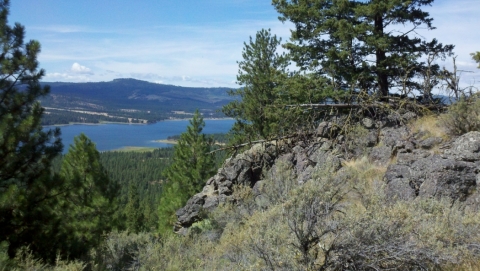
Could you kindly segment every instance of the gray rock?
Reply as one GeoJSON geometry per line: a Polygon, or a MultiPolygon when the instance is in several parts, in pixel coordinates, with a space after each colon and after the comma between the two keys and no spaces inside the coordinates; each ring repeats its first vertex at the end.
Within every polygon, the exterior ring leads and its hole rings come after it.
{"type": "MultiPolygon", "coordinates": [[[[440,198],[443,197],[447,197],[456,200],[464,201],[468,197],[470,192],[476,185],[476,176],[477,172],[476,165],[468,162],[458,161],[451,159],[437,159],[438,156],[431,156],[433,157],[426,158],[428,169],[426,168],[422,171],[415,172],[414,177],[419,184],[421,181],[419,196],[440,198]]],[[[415,163],[411,166],[414,167],[415,163]]]]}
{"type": "MultiPolygon", "coordinates": [[[[237,204],[232,195],[235,185],[240,184],[247,185],[253,188],[253,193],[258,206],[268,201],[262,193],[262,176],[270,176],[285,166],[290,170],[291,180],[304,183],[312,179],[316,172],[332,175],[335,181],[345,181],[358,176],[341,167],[341,159],[368,155],[369,160],[379,166],[389,166],[382,181],[378,180],[376,186],[384,188],[387,197],[391,200],[413,200],[417,198],[439,198],[446,197],[454,201],[461,202],[467,211],[480,212],[480,132],[470,132],[450,142],[443,142],[441,138],[434,137],[421,140],[422,135],[417,134],[414,138],[405,126],[400,126],[403,120],[415,117],[413,113],[401,112],[381,121],[398,123],[378,130],[370,130],[365,137],[348,140],[340,144],[326,138],[318,138],[311,141],[297,142],[293,139],[283,146],[264,145],[258,144],[242,154],[228,160],[215,176],[209,179],[201,193],[194,195],[185,206],[176,212],[178,221],[175,226],[175,231],[185,234],[187,228],[201,219],[202,211],[210,212],[223,203],[237,204]],[[438,145],[440,155],[432,155],[430,149],[438,145]],[[387,165],[395,160],[395,164],[387,165]],[[277,153],[280,149],[282,153],[277,153]]],[[[322,122],[317,129],[320,136],[330,136],[334,125],[333,122],[322,122]]]]}
{"type": "Polygon", "coordinates": [[[197,194],[190,199],[188,200],[187,204],[176,212],[177,219],[178,224],[182,226],[183,227],[188,227],[192,225],[194,223],[200,220],[200,216],[199,215],[202,209],[205,202],[204,198],[203,198],[197,194]]]}
{"type": "Polygon", "coordinates": [[[466,161],[476,161],[480,160],[480,132],[474,131],[463,135],[456,139],[451,145],[451,149],[445,151],[445,154],[452,156],[457,160],[466,161]]]}
{"type": "Polygon", "coordinates": [[[368,147],[372,147],[376,145],[378,140],[378,132],[376,131],[370,131],[365,138],[365,146],[368,147]]]}
{"type": "Polygon", "coordinates": [[[327,141],[323,141],[321,147],[318,149],[325,151],[332,149],[333,145],[333,143],[329,140],[327,141]]]}
{"type": "Polygon", "coordinates": [[[288,154],[284,154],[278,157],[275,163],[282,163],[286,165],[290,165],[293,166],[294,164],[295,157],[294,156],[292,153],[286,153],[288,154]]]}
{"type": "Polygon", "coordinates": [[[331,174],[337,171],[341,168],[341,160],[330,152],[319,152],[315,158],[316,163],[315,168],[316,171],[327,173],[331,174]]]}
{"type": "Polygon", "coordinates": [[[396,164],[393,164],[388,166],[387,170],[384,176],[384,179],[387,184],[391,182],[392,180],[397,179],[410,179],[412,175],[409,166],[396,164]]]}
{"type": "Polygon", "coordinates": [[[478,213],[480,210],[480,189],[478,179],[477,181],[477,186],[473,189],[472,190],[469,196],[465,202],[465,211],[467,212],[478,213]]]}
{"type": "Polygon", "coordinates": [[[218,197],[213,197],[207,197],[203,206],[203,210],[204,209],[208,211],[211,211],[216,208],[219,204],[219,202],[218,197]]]}
{"type": "Polygon", "coordinates": [[[409,121],[417,117],[417,116],[418,115],[413,112],[409,111],[405,113],[402,116],[403,121],[409,121]]]}
{"type": "Polygon", "coordinates": [[[406,140],[409,136],[409,132],[408,131],[405,127],[396,128],[388,127],[390,128],[385,128],[381,130],[380,135],[380,141],[384,143],[385,145],[393,148],[395,146],[406,140]]]}
{"type": "Polygon", "coordinates": [[[423,150],[416,149],[411,152],[399,152],[397,155],[397,164],[406,165],[410,165],[416,161],[430,156],[432,155],[428,152],[423,150]]]}
{"type": "Polygon", "coordinates": [[[364,127],[368,129],[370,129],[374,127],[375,123],[371,118],[363,118],[361,122],[364,127]]]}
{"type": "Polygon", "coordinates": [[[416,189],[412,188],[412,184],[411,183],[408,179],[404,179],[398,178],[399,179],[394,179],[389,182],[387,187],[386,188],[386,195],[388,200],[393,201],[399,200],[403,200],[407,201],[415,199],[416,195],[416,189]]]}
{"type": "Polygon", "coordinates": [[[308,157],[305,149],[299,146],[295,146],[293,150],[294,156],[295,170],[297,173],[297,174],[301,172],[311,165],[311,162],[308,157]]]}
{"type": "Polygon", "coordinates": [[[369,160],[375,164],[381,166],[386,166],[390,162],[392,154],[392,150],[390,147],[386,146],[378,146],[373,148],[369,156],[369,160]]]}
{"type": "Polygon", "coordinates": [[[438,137],[431,137],[426,139],[425,139],[418,142],[418,144],[421,148],[426,149],[430,149],[439,144],[442,143],[443,139],[438,137]]]}
{"type": "Polygon", "coordinates": [[[297,183],[300,184],[302,184],[306,182],[312,178],[312,175],[314,171],[314,168],[311,166],[309,166],[306,168],[301,172],[299,172],[297,179],[297,183]]]}
{"type": "MultiPolygon", "coordinates": [[[[175,226],[175,232],[183,232],[183,229],[189,227],[194,223],[200,220],[200,213],[203,210],[211,211],[217,207],[220,203],[230,202],[233,191],[234,185],[238,184],[253,187],[260,178],[263,168],[269,169],[275,160],[275,155],[276,150],[273,146],[257,144],[247,151],[233,158],[227,160],[222,168],[218,170],[217,174],[208,180],[206,185],[201,192],[190,198],[184,207],[175,212],[178,220],[175,226]]],[[[290,157],[284,157],[285,160],[293,159],[293,155],[290,157]]]]}
{"type": "Polygon", "coordinates": [[[251,167],[251,162],[249,157],[245,155],[243,155],[231,161],[229,161],[223,169],[222,173],[225,175],[226,179],[231,180],[233,181],[237,179],[241,172],[244,172],[251,167]]]}
{"type": "Polygon", "coordinates": [[[477,168],[476,164],[452,159],[445,159],[438,155],[433,155],[427,157],[418,159],[409,165],[393,165],[389,166],[385,175],[385,180],[387,184],[387,195],[401,199],[410,199],[413,191],[415,195],[422,197],[434,197],[436,198],[447,197],[453,200],[465,201],[476,185],[476,180],[477,168]]]}
{"type": "Polygon", "coordinates": [[[341,124],[337,122],[333,121],[322,121],[318,126],[316,130],[316,135],[319,137],[327,138],[331,138],[335,137],[338,133],[339,132],[339,128],[338,128],[341,124]]]}

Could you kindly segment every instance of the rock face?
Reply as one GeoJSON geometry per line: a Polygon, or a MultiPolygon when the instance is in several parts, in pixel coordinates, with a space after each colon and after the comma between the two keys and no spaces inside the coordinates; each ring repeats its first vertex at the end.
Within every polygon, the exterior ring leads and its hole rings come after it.
{"type": "Polygon", "coordinates": [[[207,181],[205,186],[202,191],[191,198],[183,208],[179,209],[176,213],[178,220],[174,229],[176,233],[184,233],[187,228],[201,219],[202,212],[212,211],[221,203],[229,202],[233,200],[232,194],[235,185],[246,185],[252,187],[255,192],[257,182],[261,181],[262,174],[271,168],[275,163],[280,162],[292,167],[296,174],[298,183],[301,184],[311,179],[313,172],[318,169],[330,171],[337,171],[341,166],[341,156],[334,155],[331,142],[325,139],[308,145],[302,142],[298,142],[292,147],[288,147],[284,144],[280,147],[273,144],[258,144],[254,146],[249,150],[226,161],[223,167],[219,169],[218,173],[207,181]]]}
{"type": "Polygon", "coordinates": [[[233,158],[228,159],[218,173],[207,181],[201,193],[194,195],[183,208],[179,209],[176,213],[178,220],[174,229],[177,232],[182,232],[182,229],[187,228],[201,219],[201,213],[203,210],[207,211],[212,210],[221,203],[227,202],[231,197],[235,185],[245,185],[253,187],[260,178],[262,169],[271,167],[274,161],[274,156],[277,151],[274,145],[265,146],[258,144],[253,147],[249,150],[233,158]]]}
{"type": "Polygon", "coordinates": [[[399,120],[416,117],[408,112],[400,116],[394,116],[379,124],[367,118],[360,122],[364,129],[363,136],[352,141],[327,139],[335,132],[332,123],[322,122],[309,143],[302,141],[278,144],[269,143],[256,145],[243,153],[227,160],[218,173],[207,181],[203,191],[193,196],[184,207],[176,212],[178,220],[174,230],[178,233],[185,233],[190,226],[201,219],[202,213],[214,210],[220,203],[233,202],[232,193],[236,185],[246,185],[252,187],[254,194],[258,193],[258,185],[262,182],[261,178],[276,164],[281,162],[293,169],[297,183],[302,184],[311,179],[314,172],[320,169],[327,174],[336,172],[341,168],[342,160],[367,156],[370,162],[382,167],[387,167],[383,180],[386,194],[390,200],[413,200],[424,197],[446,197],[455,202],[461,202],[466,208],[480,211],[480,132],[470,132],[449,142],[437,137],[426,137],[422,134],[413,135],[399,120]]]}
{"type": "MultiPolygon", "coordinates": [[[[478,200],[469,199],[478,197],[478,193],[477,189],[478,185],[480,158],[480,132],[471,132],[457,138],[451,143],[449,148],[439,154],[431,154],[424,149],[425,144],[421,143],[418,145],[421,149],[415,149],[411,152],[407,152],[398,154],[397,163],[391,164],[388,168],[384,178],[386,185],[387,194],[394,200],[411,200],[417,197],[447,197],[454,201],[468,202],[471,208],[478,209],[478,200]]],[[[438,139],[431,139],[438,142],[438,139]]]]}

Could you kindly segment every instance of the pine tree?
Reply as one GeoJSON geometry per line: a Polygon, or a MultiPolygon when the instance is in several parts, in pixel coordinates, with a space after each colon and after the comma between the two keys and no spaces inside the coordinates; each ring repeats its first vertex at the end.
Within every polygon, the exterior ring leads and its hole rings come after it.
{"type": "Polygon", "coordinates": [[[102,235],[110,230],[116,225],[112,218],[117,206],[115,200],[119,192],[119,188],[117,184],[110,181],[108,176],[100,162],[99,152],[97,151],[94,143],[86,136],[83,133],[74,138],[74,144],[70,146],[68,153],[65,156],[62,165],[60,174],[65,180],[65,197],[62,203],[63,211],[62,216],[68,223],[63,228],[65,235],[65,251],[68,251],[70,257],[77,257],[82,255],[100,243],[102,235]]]}
{"type": "Polygon", "coordinates": [[[174,148],[173,162],[165,171],[165,175],[167,180],[163,187],[159,205],[159,232],[164,233],[171,232],[174,223],[176,219],[175,215],[175,211],[183,206],[190,197],[202,189],[207,179],[215,173],[214,164],[215,166],[215,157],[209,153],[213,144],[213,139],[202,133],[205,123],[197,109],[186,131],[181,134],[177,144],[174,148]]]}
{"type": "Polygon", "coordinates": [[[59,195],[56,188],[62,186],[63,182],[58,176],[53,176],[50,172],[51,161],[60,153],[63,147],[61,143],[59,129],[44,131],[40,124],[43,111],[37,99],[48,94],[49,88],[41,85],[39,81],[45,74],[44,70],[38,68],[39,64],[37,58],[40,51],[40,44],[35,40],[24,43],[25,28],[17,22],[13,27],[8,25],[9,0],[1,0],[0,5],[0,242],[7,242],[9,256],[13,257],[20,246],[29,246],[34,255],[46,258],[54,256],[55,252],[53,239],[61,218],[57,216],[54,209],[59,195]]]}
{"type": "MultiPolygon", "coordinates": [[[[402,78],[411,85],[415,85],[414,77],[420,75],[423,65],[419,59],[429,51],[429,45],[434,44],[438,46],[438,42],[425,42],[419,35],[415,35],[415,30],[420,27],[424,27],[430,30],[434,29],[429,13],[421,10],[422,6],[432,5],[433,0],[373,0],[363,1],[341,0],[334,1],[328,0],[273,0],[273,5],[281,15],[282,22],[288,20],[294,23],[295,28],[292,32],[291,42],[285,46],[291,53],[295,62],[303,69],[315,72],[327,76],[332,80],[332,84],[338,91],[353,90],[375,91],[382,96],[388,96],[390,88],[395,87],[395,80],[402,78]],[[398,24],[403,27],[395,28],[398,24]]],[[[454,46],[448,45],[443,49],[450,52],[454,46]]]]}
{"type": "Polygon", "coordinates": [[[472,59],[479,64],[478,68],[480,68],[480,51],[475,52],[477,53],[471,53],[472,59]]]}
{"type": "Polygon", "coordinates": [[[131,232],[138,233],[144,229],[143,222],[144,224],[144,216],[143,212],[140,208],[140,199],[138,190],[138,186],[133,182],[129,184],[128,201],[125,207],[126,225],[127,229],[131,232]]]}
{"type": "Polygon", "coordinates": [[[287,55],[277,53],[277,48],[282,41],[276,35],[272,35],[270,31],[264,29],[256,33],[255,41],[251,36],[249,44],[244,43],[244,48],[242,53],[243,61],[239,62],[239,73],[237,76],[237,83],[242,87],[238,89],[230,91],[230,95],[239,97],[240,98],[223,107],[222,111],[228,116],[237,119],[233,128],[234,134],[242,137],[236,141],[246,141],[261,138],[267,138],[277,132],[277,126],[280,115],[280,110],[283,110],[279,104],[281,96],[278,88],[287,77],[287,73],[286,69],[289,64],[289,60],[287,55]]]}

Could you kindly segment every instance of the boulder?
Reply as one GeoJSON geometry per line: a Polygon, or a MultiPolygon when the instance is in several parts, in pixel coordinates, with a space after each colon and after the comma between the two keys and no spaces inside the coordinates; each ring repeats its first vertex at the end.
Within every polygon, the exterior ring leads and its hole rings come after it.
{"type": "Polygon", "coordinates": [[[451,144],[451,148],[445,151],[444,154],[450,156],[457,160],[464,161],[480,161],[480,132],[474,131],[463,135],[458,138],[451,144]]]}
{"type": "Polygon", "coordinates": [[[476,195],[478,188],[477,182],[480,162],[480,132],[471,132],[459,137],[451,143],[450,148],[445,150],[443,154],[439,155],[433,155],[424,150],[442,142],[443,140],[439,138],[424,139],[417,144],[422,149],[416,149],[410,153],[404,152],[397,154],[397,164],[389,166],[385,175],[386,191],[388,196],[400,199],[408,200],[412,198],[412,193],[417,196],[422,197],[433,197],[438,198],[447,197],[454,201],[465,201],[471,209],[478,208],[478,201],[476,195]]]}

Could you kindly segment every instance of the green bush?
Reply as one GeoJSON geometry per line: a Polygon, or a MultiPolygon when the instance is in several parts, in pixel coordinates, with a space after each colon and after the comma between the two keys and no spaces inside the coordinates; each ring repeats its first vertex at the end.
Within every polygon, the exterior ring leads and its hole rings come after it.
{"type": "Polygon", "coordinates": [[[22,247],[18,250],[15,259],[9,259],[4,248],[3,243],[0,247],[0,271],[21,271],[25,270],[40,271],[80,271],[87,270],[87,264],[78,260],[72,261],[66,261],[58,257],[53,265],[46,264],[42,259],[35,258],[31,250],[27,247],[22,247]]]}
{"type": "Polygon", "coordinates": [[[458,101],[450,106],[447,113],[442,116],[441,121],[442,124],[445,128],[448,134],[453,135],[461,135],[467,133],[471,131],[480,131],[480,99],[477,95],[473,95],[467,98],[463,97],[458,101]]]}

